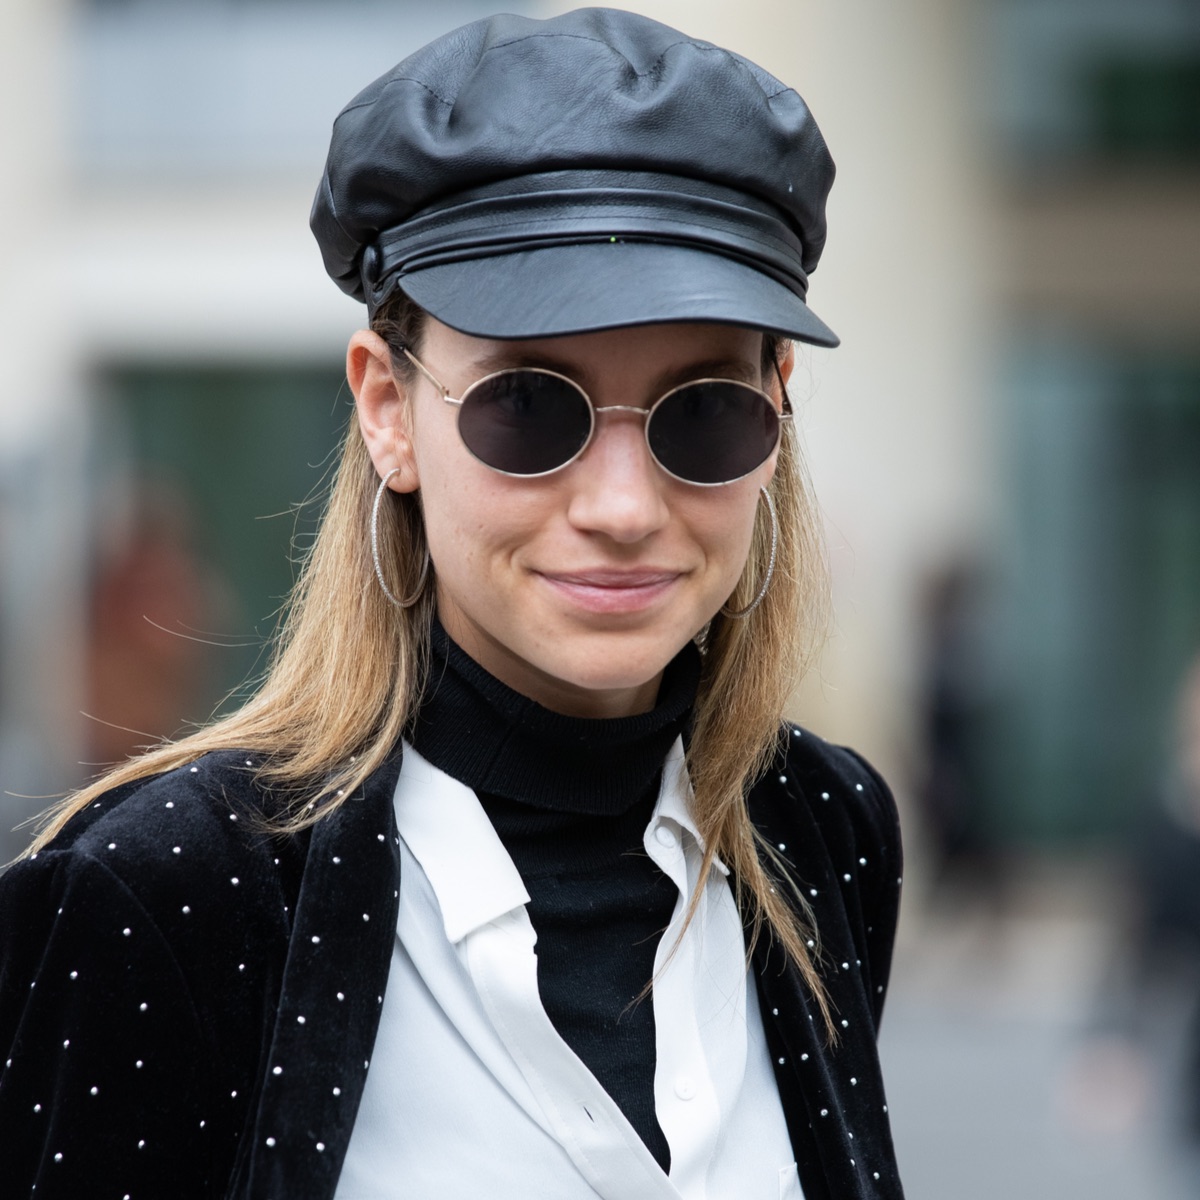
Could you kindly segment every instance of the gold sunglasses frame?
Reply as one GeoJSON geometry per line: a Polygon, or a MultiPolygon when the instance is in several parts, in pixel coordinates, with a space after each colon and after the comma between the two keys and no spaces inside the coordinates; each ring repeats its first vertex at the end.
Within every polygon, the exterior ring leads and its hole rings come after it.
{"type": "Polygon", "coordinates": [[[582,456],[595,436],[599,413],[626,412],[638,414],[644,418],[643,433],[648,452],[658,468],[671,478],[694,487],[723,487],[747,478],[777,449],[783,432],[783,422],[793,418],[789,395],[776,362],[776,371],[779,375],[783,400],[783,410],[776,409],[771,396],[764,390],[739,380],[711,377],[689,380],[670,389],[649,406],[615,405],[597,406],[577,382],[562,374],[545,368],[531,367],[512,367],[489,373],[469,385],[460,398],[456,398],[407,347],[402,347],[404,355],[433,386],[445,402],[457,406],[460,413],[463,404],[473,390],[493,379],[518,372],[531,372],[561,380],[583,397],[590,414],[590,427],[586,438],[578,450],[566,461],[543,472],[529,473],[508,472],[489,463],[476,454],[463,438],[463,444],[474,458],[489,469],[507,477],[521,479],[543,478],[561,471],[582,456]],[[724,383],[745,389],[761,396],[775,412],[779,423],[775,444],[764,458],[748,471],[734,478],[710,483],[687,479],[674,473],[660,461],[649,441],[649,419],[661,404],[681,390],[706,383],[724,383]]]}

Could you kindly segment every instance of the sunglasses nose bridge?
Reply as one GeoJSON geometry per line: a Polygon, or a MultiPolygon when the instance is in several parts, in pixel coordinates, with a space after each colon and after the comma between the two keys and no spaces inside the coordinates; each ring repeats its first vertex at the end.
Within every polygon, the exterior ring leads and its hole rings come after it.
{"type": "Polygon", "coordinates": [[[594,413],[598,416],[606,413],[619,412],[635,413],[643,418],[648,418],[650,414],[651,410],[643,407],[630,405],[613,405],[597,406],[593,404],[592,406],[594,413]]]}
{"type": "Polygon", "coordinates": [[[656,406],[647,407],[638,405],[610,404],[601,406],[595,404],[588,396],[588,403],[593,415],[591,432],[584,450],[589,449],[594,443],[602,428],[598,417],[606,413],[627,413],[640,417],[643,421],[638,438],[643,444],[650,461],[659,469],[666,470],[650,444],[648,419],[654,412],[656,406]]]}

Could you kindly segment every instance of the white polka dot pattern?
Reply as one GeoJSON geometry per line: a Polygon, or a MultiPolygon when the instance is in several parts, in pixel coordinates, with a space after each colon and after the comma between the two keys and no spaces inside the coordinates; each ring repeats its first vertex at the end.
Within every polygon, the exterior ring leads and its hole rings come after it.
{"type": "MultiPolygon", "coordinates": [[[[198,1198],[206,1170],[231,1170],[242,1137],[248,1137],[241,1195],[331,1197],[370,1059],[394,932],[400,878],[390,804],[397,760],[372,776],[362,792],[300,839],[267,840],[248,818],[264,801],[254,785],[253,756],[210,755],[180,771],[93,806],[48,849],[0,878],[1,952],[27,980],[20,1036],[0,1024],[0,1162],[15,1137],[29,1166],[16,1194],[52,1194],[50,1180],[80,1180],[73,1194],[91,1194],[97,1161],[111,1164],[111,1196],[198,1198]],[[54,1128],[77,1130],[68,1140],[49,1140],[54,1128]]],[[[811,1114],[793,1124],[799,1162],[827,1164],[821,1187],[849,1200],[898,1200],[900,1195],[874,1041],[886,986],[900,877],[899,850],[890,795],[865,763],[792,726],[785,755],[749,796],[753,820],[811,906],[818,936],[805,940],[822,961],[838,1037],[831,1046],[811,996],[793,969],[775,960],[766,940],[755,949],[755,972],[771,1057],[785,1111],[811,1114]]]]}

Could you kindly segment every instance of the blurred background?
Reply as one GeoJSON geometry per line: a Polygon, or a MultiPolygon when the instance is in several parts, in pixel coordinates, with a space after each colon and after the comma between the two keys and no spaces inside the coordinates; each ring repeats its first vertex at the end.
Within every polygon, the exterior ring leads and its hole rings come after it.
{"type": "MultiPolygon", "coordinates": [[[[639,10],[748,55],[803,92],[839,161],[828,249],[811,287],[814,307],[844,338],[839,351],[805,350],[793,387],[811,467],[827,518],[837,619],[820,671],[797,690],[794,714],[821,733],[865,751],[894,783],[906,820],[910,866],[898,964],[882,1041],[900,1162],[913,1198],[1179,1197],[1200,1195],[1200,307],[1200,2],[1172,0],[643,0],[639,10]]],[[[432,36],[493,9],[476,0],[0,0],[0,856],[11,858],[30,836],[15,827],[108,762],[205,718],[251,681],[318,513],[332,448],[350,412],[341,355],[364,314],[326,279],[306,222],[334,114],[363,85],[432,36]]],[[[508,6],[548,16],[551,4],[508,6]]]]}

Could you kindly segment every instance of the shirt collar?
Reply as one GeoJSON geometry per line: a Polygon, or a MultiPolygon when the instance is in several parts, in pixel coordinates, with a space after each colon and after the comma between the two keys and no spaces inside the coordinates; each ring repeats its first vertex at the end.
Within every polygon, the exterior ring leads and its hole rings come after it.
{"type": "Polygon", "coordinates": [[[473,791],[431,764],[405,742],[401,770],[393,796],[399,833],[429,880],[441,910],[446,937],[455,944],[474,931],[529,902],[530,897],[514,865],[473,791]]]}
{"type": "MultiPolygon", "coordinates": [[[[660,821],[672,822],[689,834],[703,855],[705,844],[691,812],[692,790],[686,766],[686,760],[682,737],[677,737],[664,762],[659,798],[651,821],[651,828],[660,821]]],[[[730,870],[719,857],[714,857],[713,865],[722,875],[729,876],[730,870]]]]}

